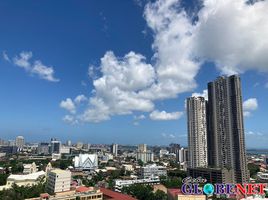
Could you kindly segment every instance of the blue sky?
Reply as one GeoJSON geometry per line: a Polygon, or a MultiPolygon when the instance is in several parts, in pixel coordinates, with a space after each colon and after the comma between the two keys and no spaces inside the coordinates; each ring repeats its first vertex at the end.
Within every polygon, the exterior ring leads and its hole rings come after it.
{"type": "Polygon", "coordinates": [[[268,140],[267,109],[268,90],[267,85],[268,79],[267,75],[268,65],[267,55],[268,41],[266,36],[268,32],[267,13],[268,5],[266,1],[248,5],[241,0],[235,3],[230,0],[214,2],[165,0],[161,1],[63,1],[28,1],[0,1],[0,22],[1,26],[0,43],[1,58],[0,63],[0,138],[12,139],[19,135],[24,135],[27,141],[38,141],[47,140],[51,137],[56,137],[64,141],[68,139],[92,143],[147,144],[167,144],[174,142],[187,145],[186,115],[184,105],[185,98],[195,93],[203,93],[208,82],[223,74],[240,73],[242,79],[245,120],[245,127],[247,147],[266,147],[268,140]]]}

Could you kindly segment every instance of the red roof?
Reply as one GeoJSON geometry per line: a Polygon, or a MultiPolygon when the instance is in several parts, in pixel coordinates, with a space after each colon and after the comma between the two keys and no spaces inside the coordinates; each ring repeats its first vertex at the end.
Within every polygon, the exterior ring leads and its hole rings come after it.
{"type": "Polygon", "coordinates": [[[182,193],[180,189],[168,189],[168,193],[172,195],[172,197],[174,197],[178,195],[181,195],[182,193]]]}
{"type": "Polygon", "coordinates": [[[104,188],[100,188],[101,192],[103,193],[103,197],[105,197],[102,199],[111,200],[137,200],[137,199],[131,196],[117,192],[115,192],[111,190],[104,188]]]}
{"type": "Polygon", "coordinates": [[[83,186],[79,186],[81,187],[76,188],[76,192],[82,192],[80,193],[86,192],[91,190],[91,188],[83,186]]]}

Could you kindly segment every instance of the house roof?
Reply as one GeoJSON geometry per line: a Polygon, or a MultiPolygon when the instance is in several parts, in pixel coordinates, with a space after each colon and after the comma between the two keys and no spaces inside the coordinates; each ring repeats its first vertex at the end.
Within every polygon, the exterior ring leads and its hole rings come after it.
{"type": "Polygon", "coordinates": [[[104,188],[100,188],[101,192],[103,193],[103,197],[105,197],[102,199],[109,200],[137,200],[137,199],[128,195],[117,192],[115,192],[111,190],[104,188]]]}

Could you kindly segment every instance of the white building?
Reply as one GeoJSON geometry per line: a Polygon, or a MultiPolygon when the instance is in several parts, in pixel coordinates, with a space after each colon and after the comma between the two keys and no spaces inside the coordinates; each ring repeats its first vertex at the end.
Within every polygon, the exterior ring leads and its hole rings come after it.
{"type": "Polygon", "coordinates": [[[19,186],[19,187],[24,186],[31,186],[39,183],[40,179],[41,181],[44,176],[45,178],[45,173],[44,171],[41,171],[37,172],[25,175],[20,175],[14,174],[10,175],[7,179],[7,181],[6,185],[2,186],[0,186],[0,191],[4,189],[8,189],[12,187],[13,184],[15,184],[19,186]]]}
{"type": "Polygon", "coordinates": [[[206,118],[207,120],[206,109],[206,101],[204,97],[191,97],[187,99],[187,112],[188,132],[188,136],[189,160],[189,166],[193,168],[200,167],[207,167],[208,165],[207,144],[207,123],[206,118]]]}
{"type": "Polygon", "coordinates": [[[24,167],[23,171],[23,174],[31,174],[37,172],[37,168],[35,162],[31,163],[33,164],[23,164],[23,169],[24,167]]]}
{"type": "Polygon", "coordinates": [[[169,151],[165,149],[161,149],[159,153],[160,154],[160,158],[161,158],[165,155],[168,155],[169,153],[169,151]]]}
{"type": "Polygon", "coordinates": [[[98,168],[98,158],[97,154],[79,154],[79,156],[76,156],[74,159],[74,167],[77,169],[88,170],[92,170],[98,168]]]}
{"type": "Polygon", "coordinates": [[[22,150],[25,143],[24,138],[23,136],[17,136],[15,141],[15,145],[17,146],[19,150],[22,150]]]}
{"type": "Polygon", "coordinates": [[[47,188],[48,193],[53,194],[60,192],[70,191],[71,181],[71,172],[67,170],[55,169],[53,170],[52,170],[48,173],[48,177],[47,188]]]}
{"type": "Polygon", "coordinates": [[[138,151],[141,152],[147,152],[147,145],[145,144],[139,144],[138,147],[138,151]]]}
{"type": "Polygon", "coordinates": [[[152,152],[146,151],[148,152],[137,152],[136,157],[137,161],[140,160],[144,163],[151,162],[155,161],[154,160],[154,154],[152,152]]]}
{"type": "Polygon", "coordinates": [[[121,192],[121,191],[123,187],[127,187],[134,184],[138,184],[149,185],[159,184],[160,182],[160,181],[159,177],[155,177],[151,178],[143,179],[125,180],[117,179],[115,181],[115,191],[120,192],[121,192]]]}
{"type": "Polygon", "coordinates": [[[140,168],[140,174],[141,178],[145,179],[148,178],[164,176],[167,176],[167,172],[166,167],[162,166],[158,166],[155,164],[151,164],[153,165],[148,165],[140,168]]]}
{"type": "Polygon", "coordinates": [[[119,155],[118,154],[118,144],[112,144],[111,149],[111,153],[115,156],[119,155]]]}
{"type": "Polygon", "coordinates": [[[60,150],[60,154],[69,154],[70,152],[70,147],[68,146],[61,145],[60,150]]]}

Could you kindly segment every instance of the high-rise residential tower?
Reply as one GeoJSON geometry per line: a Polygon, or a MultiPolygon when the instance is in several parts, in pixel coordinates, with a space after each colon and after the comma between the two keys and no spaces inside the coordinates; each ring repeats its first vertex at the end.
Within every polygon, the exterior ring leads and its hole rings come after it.
{"type": "Polygon", "coordinates": [[[112,144],[111,147],[111,152],[114,156],[118,156],[118,144],[112,144]]]}
{"type": "Polygon", "coordinates": [[[191,97],[187,99],[187,104],[188,138],[189,160],[189,168],[207,167],[208,165],[207,148],[207,137],[206,106],[207,103],[204,97],[191,97]]]}
{"type": "Polygon", "coordinates": [[[233,75],[228,77],[223,76],[216,79],[215,81],[208,83],[208,143],[209,165],[213,167],[217,167],[231,169],[234,171],[233,178],[234,182],[243,183],[248,181],[249,177],[247,166],[245,147],[244,129],[242,104],[241,85],[240,77],[236,75],[233,75]]]}
{"type": "Polygon", "coordinates": [[[23,136],[17,136],[15,141],[15,145],[19,148],[20,151],[22,149],[25,143],[24,138],[23,136]]]}

